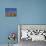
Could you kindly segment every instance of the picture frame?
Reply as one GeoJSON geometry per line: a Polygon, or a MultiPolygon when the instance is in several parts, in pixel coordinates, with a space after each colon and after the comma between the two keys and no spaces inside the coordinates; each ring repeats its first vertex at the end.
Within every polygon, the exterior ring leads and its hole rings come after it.
{"type": "Polygon", "coordinates": [[[5,8],[5,16],[12,17],[16,16],[17,14],[17,8],[5,8]]]}

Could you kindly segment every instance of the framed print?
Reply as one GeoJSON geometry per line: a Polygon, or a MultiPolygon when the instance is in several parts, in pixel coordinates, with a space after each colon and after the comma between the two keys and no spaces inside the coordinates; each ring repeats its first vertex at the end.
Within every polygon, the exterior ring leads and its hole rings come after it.
{"type": "MultiPolygon", "coordinates": [[[[46,25],[38,25],[34,24],[36,25],[26,24],[20,24],[19,26],[18,24],[18,29],[20,32],[20,37],[19,37],[21,42],[21,40],[25,40],[38,41],[46,41],[46,25]],[[20,29],[19,30],[19,28],[20,28],[20,29]]],[[[18,31],[18,33],[19,33],[19,32],[18,31]]]]}
{"type": "Polygon", "coordinates": [[[15,16],[17,15],[17,9],[15,8],[5,8],[5,16],[12,16],[10,17],[15,16]]]}

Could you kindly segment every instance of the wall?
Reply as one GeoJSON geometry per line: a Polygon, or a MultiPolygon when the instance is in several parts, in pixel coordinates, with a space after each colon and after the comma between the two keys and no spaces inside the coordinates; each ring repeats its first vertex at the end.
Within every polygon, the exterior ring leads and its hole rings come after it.
{"type": "MultiPolygon", "coordinates": [[[[9,32],[16,32],[17,34],[17,30],[18,18],[17,20],[18,16],[18,15],[15,17],[6,17],[5,14],[5,8],[8,8],[6,7],[11,8],[17,8],[17,1],[13,0],[15,1],[11,0],[0,0],[0,44],[3,44],[8,43],[8,36],[9,32]]],[[[17,40],[16,41],[17,43],[17,40]]]]}
{"type": "Polygon", "coordinates": [[[8,43],[8,41],[7,37],[10,31],[11,33],[11,31],[14,32],[12,31],[16,32],[18,31],[17,28],[17,24],[46,24],[46,0],[0,0],[0,44],[3,43],[8,43]],[[11,8],[12,7],[13,8],[17,8],[17,16],[15,17],[5,17],[5,8],[8,8],[6,7],[11,8]]]}

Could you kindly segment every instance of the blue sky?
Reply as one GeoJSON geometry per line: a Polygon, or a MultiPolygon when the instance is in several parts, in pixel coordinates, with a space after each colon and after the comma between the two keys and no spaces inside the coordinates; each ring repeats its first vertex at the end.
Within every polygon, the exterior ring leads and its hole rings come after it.
{"type": "Polygon", "coordinates": [[[11,11],[16,12],[16,8],[5,8],[5,12],[8,12],[10,11],[13,12],[11,11]]]}

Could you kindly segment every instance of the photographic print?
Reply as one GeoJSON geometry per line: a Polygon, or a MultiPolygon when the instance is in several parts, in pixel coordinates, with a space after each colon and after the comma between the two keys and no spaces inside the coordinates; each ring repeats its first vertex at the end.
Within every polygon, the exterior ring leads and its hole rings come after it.
{"type": "Polygon", "coordinates": [[[16,8],[5,8],[5,16],[16,16],[16,8]]]}
{"type": "Polygon", "coordinates": [[[39,24],[19,24],[18,27],[18,38],[19,40],[18,41],[20,42],[20,46],[29,46],[33,45],[34,46],[35,45],[36,46],[38,43],[38,45],[43,45],[44,41],[46,44],[46,25],[42,24],[41,25],[39,24]],[[34,43],[35,43],[36,44],[34,44],[34,43]],[[42,44],[40,44],[40,43],[41,43],[42,44]]]}
{"type": "Polygon", "coordinates": [[[20,40],[25,40],[38,41],[46,41],[46,25],[25,25],[27,24],[23,25],[20,26],[19,24],[20,29],[21,27],[20,34],[20,40]]]}

